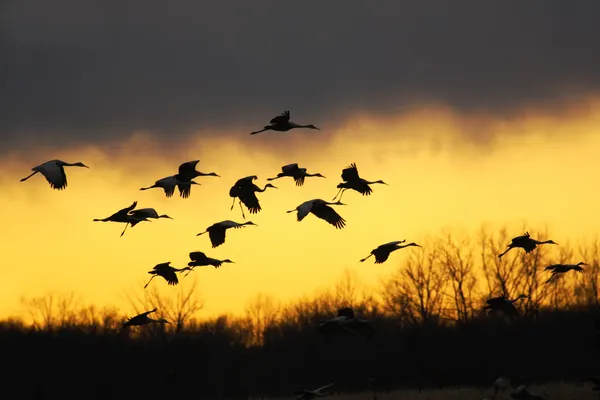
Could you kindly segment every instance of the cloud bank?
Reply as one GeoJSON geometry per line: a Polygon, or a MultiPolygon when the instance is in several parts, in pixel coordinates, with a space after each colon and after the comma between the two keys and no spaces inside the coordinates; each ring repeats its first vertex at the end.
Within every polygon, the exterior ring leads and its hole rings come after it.
{"type": "MultiPolygon", "coordinates": [[[[433,0],[426,2],[381,1],[376,3],[352,0],[340,1],[288,3],[272,0],[251,2],[227,1],[207,3],[183,0],[170,4],[156,0],[55,0],[0,0],[0,151],[14,150],[25,144],[107,144],[135,131],[150,131],[162,138],[176,139],[194,134],[237,136],[246,141],[248,132],[266,124],[270,118],[289,108],[298,123],[313,123],[325,130],[356,114],[379,116],[395,115],[422,104],[444,104],[460,112],[510,115],[526,105],[547,106],[565,103],[596,94],[600,85],[600,53],[598,49],[600,2],[592,0],[569,2],[557,0],[521,2],[513,1],[494,2],[433,0]]],[[[465,134],[477,140],[476,130],[465,134]]]]}

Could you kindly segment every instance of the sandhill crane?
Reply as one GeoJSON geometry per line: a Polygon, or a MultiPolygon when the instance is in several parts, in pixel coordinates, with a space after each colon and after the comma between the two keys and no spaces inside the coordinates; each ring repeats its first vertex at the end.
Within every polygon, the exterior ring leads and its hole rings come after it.
{"type": "Polygon", "coordinates": [[[186,276],[196,267],[201,266],[208,266],[210,265],[216,267],[214,268],[218,268],[224,263],[235,263],[228,259],[220,260],[208,257],[202,252],[196,251],[188,254],[191,260],[188,264],[189,267],[191,267],[186,276]]]}
{"type": "Polygon", "coordinates": [[[552,275],[550,277],[546,282],[547,283],[551,281],[556,275],[565,273],[572,270],[579,273],[583,273],[584,269],[580,265],[589,265],[583,262],[580,262],[576,264],[557,264],[551,265],[546,267],[545,270],[552,271],[552,275]]]}
{"type": "Polygon", "coordinates": [[[242,217],[245,219],[242,203],[246,206],[251,214],[255,214],[262,210],[259,201],[254,192],[263,192],[268,188],[278,188],[270,183],[267,183],[262,190],[251,181],[257,179],[257,176],[248,176],[238,180],[230,189],[229,194],[233,199],[233,202],[230,210],[232,210],[235,204],[236,197],[239,201],[240,208],[242,212],[242,217]]]}
{"type": "Polygon", "coordinates": [[[196,167],[200,160],[194,160],[183,163],[179,166],[178,173],[174,176],[181,182],[176,184],[182,198],[188,198],[190,194],[191,188],[191,184],[195,182],[191,180],[199,176],[210,176],[221,177],[214,172],[207,173],[203,173],[196,170],[196,167]]]}
{"type": "Polygon", "coordinates": [[[336,229],[342,229],[345,225],[345,220],[329,205],[346,205],[340,201],[334,202],[327,202],[321,199],[313,199],[300,204],[296,209],[287,211],[288,214],[297,210],[297,221],[300,222],[310,213],[334,226],[336,229]]]}
{"type": "Polygon", "coordinates": [[[348,332],[357,335],[362,335],[369,339],[373,337],[375,333],[374,329],[371,325],[370,321],[357,317],[352,308],[348,307],[338,309],[337,316],[321,322],[318,327],[318,332],[325,333],[348,332]]]}
{"type": "Polygon", "coordinates": [[[520,385],[522,386],[517,387],[514,392],[510,393],[510,396],[515,399],[520,400],[544,400],[544,397],[537,395],[535,395],[527,391],[525,385],[520,385]]]}
{"type": "Polygon", "coordinates": [[[402,248],[414,246],[417,247],[423,247],[413,242],[405,245],[400,245],[406,242],[406,239],[401,241],[395,241],[384,244],[379,246],[371,251],[370,255],[360,260],[360,262],[365,262],[370,256],[375,256],[375,264],[381,264],[387,260],[391,252],[402,248]]]}
{"type": "Polygon", "coordinates": [[[180,272],[191,269],[188,267],[183,268],[179,269],[170,266],[170,262],[165,262],[156,265],[151,271],[148,271],[148,273],[153,275],[148,282],[144,287],[144,290],[156,276],[161,276],[167,281],[168,285],[178,285],[178,279],[176,273],[180,272]]]}
{"type": "Polygon", "coordinates": [[[524,249],[526,253],[529,253],[535,249],[538,245],[545,244],[553,244],[557,245],[558,244],[551,240],[539,241],[531,238],[529,232],[525,232],[525,234],[517,237],[513,238],[508,246],[507,250],[497,256],[500,258],[506,254],[509,251],[514,248],[520,248],[524,249]]]}
{"type": "Polygon", "coordinates": [[[265,131],[270,130],[282,132],[288,131],[295,128],[304,128],[321,130],[315,126],[311,124],[307,125],[300,125],[290,121],[290,114],[289,110],[288,110],[270,120],[270,124],[266,126],[262,129],[258,131],[252,132],[249,134],[252,135],[257,134],[265,131]]]}
{"type": "Polygon", "coordinates": [[[329,384],[318,388],[313,390],[308,390],[302,389],[293,391],[295,395],[301,395],[295,400],[310,400],[314,399],[318,397],[326,397],[329,393],[325,392],[326,389],[328,389],[336,384],[336,381],[329,384]]]}
{"type": "Polygon", "coordinates": [[[295,180],[296,186],[302,186],[304,183],[306,177],[320,177],[324,178],[326,177],[319,173],[311,174],[307,173],[307,168],[299,168],[298,163],[292,163],[294,164],[289,164],[282,167],[282,172],[278,173],[276,177],[266,179],[269,181],[275,180],[284,177],[291,177],[295,180]]]}
{"type": "Polygon", "coordinates": [[[146,190],[154,188],[162,188],[164,191],[167,198],[169,198],[173,196],[175,188],[178,184],[185,184],[189,186],[193,184],[200,185],[200,184],[191,180],[185,183],[178,180],[175,175],[156,180],[153,185],[148,187],[140,188],[140,190],[146,190]]]}
{"type": "Polygon", "coordinates": [[[234,228],[238,229],[248,225],[258,226],[250,220],[244,223],[238,223],[234,221],[229,220],[225,220],[214,224],[208,227],[205,232],[198,233],[197,236],[199,236],[205,233],[209,233],[209,237],[213,248],[215,248],[219,246],[225,242],[226,232],[227,229],[234,228]]]}
{"type": "Polygon", "coordinates": [[[149,314],[157,311],[156,307],[155,309],[140,314],[136,316],[131,318],[123,324],[123,328],[126,328],[130,326],[138,326],[145,325],[153,323],[171,323],[164,318],[154,319],[148,317],[149,314]]]}
{"type": "Polygon", "coordinates": [[[344,182],[337,185],[336,187],[340,189],[336,195],[333,199],[334,200],[339,196],[340,202],[344,192],[348,189],[352,189],[364,195],[369,195],[373,192],[369,185],[374,184],[382,184],[389,185],[382,180],[372,181],[368,181],[364,179],[360,178],[357,168],[356,164],[352,163],[349,167],[345,168],[342,172],[341,177],[344,182]]]}
{"type": "Polygon", "coordinates": [[[67,187],[67,178],[64,169],[67,166],[74,166],[88,168],[90,168],[81,162],[70,163],[60,160],[52,160],[41,164],[32,168],[33,173],[19,181],[23,182],[27,180],[37,173],[41,173],[53,189],[62,190],[67,187]]]}
{"type": "Polygon", "coordinates": [[[94,219],[93,222],[111,222],[126,223],[125,228],[121,234],[122,237],[129,224],[134,225],[141,221],[131,218],[133,217],[129,214],[137,205],[137,201],[134,201],[131,206],[122,209],[118,211],[110,216],[103,219],[94,219]]]}
{"type": "Polygon", "coordinates": [[[511,300],[503,296],[488,299],[486,302],[488,304],[482,310],[488,310],[488,312],[500,311],[512,317],[520,315],[513,303],[521,299],[530,297],[521,293],[517,298],[511,300]]]}

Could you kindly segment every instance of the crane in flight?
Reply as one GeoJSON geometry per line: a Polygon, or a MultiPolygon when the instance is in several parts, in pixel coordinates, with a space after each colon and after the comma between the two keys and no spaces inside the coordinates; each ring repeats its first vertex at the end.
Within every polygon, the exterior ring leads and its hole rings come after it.
{"type": "Polygon", "coordinates": [[[514,237],[506,250],[497,257],[502,258],[507,252],[514,248],[520,248],[524,249],[526,253],[529,253],[535,249],[538,245],[545,244],[558,244],[551,240],[539,241],[531,238],[529,232],[525,232],[525,234],[520,236],[514,237]]]}
{"type": "Polygon", "coordinates": [[[580,262],[576,264],[557,264],[551,265],[546,267],[545,270],[552,272],[551,277],[545,282],[548,283],[559,274],[563,274],[567,272],[572,270],[578,273],[583,273],[584,269],[580,266],[585,265],[589,265],[584,262],[580,262]]]}
{"type": "Polygon", "coordinates": [[[371,195],[373,189],[368,185],[375,184],[383,184],[388,185],[387,183],[381,180],[373,181],[368,181],[360,177],[355,163],[352,163],[350,166],[342,170],[341,178],[344,182],[337,185],[339,191],[333,199],[334,200],[339,197],[340,202],[344,192],[349,189],[355,190],[365,196],[371,195]]]}
{"type": "Polygon", "coordinates": [[[201,184],[190,180],[186,182],[179,181],[175,175],[173,175],[157,180],[152,186],[141,188],[139,189],[143,191],[148,190],[154,188],[159,188],[163,189],[165,194],[167,198],[171,198],[174,193],[176,185],[186,185],[191,187],[192,184],[199,185],[201,184]]]}
{"type": "Polygon", "coordinates": [[[334,202],[327,202],[321,199],[312,199],[301,204],[293,210],[286,211],[290,213],[297,211],[297,221],[300,222],[310,213],[334,226],[335,228],[340,229],[344,228],[346,221],[329,205],[346,205],[340,201],[334,202]]]}
{"type": "Polygon", "coordinates": [[[366,337],[367,339],[371,339],[374,335],[375,331],[371,324],[368,320],[357,317],[352,308],[348,307],[338,309],[337,316],[321,322],[318,327],[318,331],[322,333],[336,333],[345,332],[366,337]]]}
{"type": "Polygon", "coordinates": [[[200,172],[195,169],[200,160],[193,160],[181,164],[178,169],[178,173],[173,176],[178,180],[177,187],[182,198],[188,198],[190,194],[191,190],[191,184],[196,183],[191,180],[200,176],[208,176],[221,177],[214,172],[206,173],[200,172]]]}
{"type": "Polygon", "coordinates": [[[300,396],[295,399],[297,400],[312,400],[318,397],[325,397],[330,394],[326,390],[335,385],[336,381],[331,383],[315,389],[311,390],[302,389],[293,391],[295,392],[293,393],[300,396]]]}
{"type": "Polygon", "coordinates": [[[170,266],[170,262],[165,262],[156,265],[151,271],[148,271],[149,274],[153,275],[148,282],[144,287],[144,290],[156,276],[161,276],[166,280],[168,285],[177,285],[179,281],[176,273],[184,271],[191,269],[187,267],[179,269],[170,266]]]}
{"type": "Polygon", "coordinates": [[[22,183],[38,173],[42,174],[53,189],[60,190],[66,189],[67,185],[67,178],[63,167],[72,166],[90,168],[81,162],[70,163],[60,160],[51,160],[36,166],[32,168],[33,173],[26,177],[20,180],[22,183]]]}
{"type": "Polygon", "coordinates": [[[281,114],[275,117],[270,120],[270,124],[265,126],[263,129],[256,131],[250,133],[250,135],[258,134],[259,133],[270,130],[282,132],[288,131],[292,129],[299,128],[306,128],[310,129],[321,130],[315,126],[311,124],[307,125],[300,125],[290,121],[290,113],[288,109],[281,114]]]}
{"type": "Polygon", "coordinates": [[[521,299],[528,298],[530,297],[521,293],[517,298],[511,300],[503,296],[491,298],[486,301],[487,305],[482,308],[488,312],[502,312],[507,315],[514,318],[520,314],[514,305],[514,303],[521,299]]]}
{"type": "Polygon", "coordinates": [[[213,266],[218,269],[223,263],[235,263],[228,259],[220,260],[208,257],[204,253],[199,251],[188,253],[191,260],[188,264],[190,268],[188,272],[185,276],[187,276],[195,267],[202,266],[213,266]]]}
{"type": "Polygon", "coordinates": [[[246,206],[251,214],[257,214],[262,209],[255,193],[258,192],[264,192],[268,188],[278,188],[273,185],[268,183],[262,189],[253,183],[253,180],[257,179],[257,176],[253,175],[254,176],[248,176],[240,179],[230,188],[229,195],[234,199],[230,210],[233,210],[236,198],[238,199],[243,218],[245,219],[242,203],[246,206]]]}
{"type": "Polygon", "coordinates": [[[366,261],[369,257],[374,256],[375,258],[375,264],[381,264],[387,260],[391,252],[402,248],[414,246],[415,247],[423,247],[413,242],[402,246],[401,244],[406,242],[406,239],[401,241],[395,241],[384,244],[379,246],[371,251],[370,255],[360,260],[360,262],[366,261]]]}
{"type": "Polygon", "coordinates": [[[308,173],[306,168],[299,168],[299,166],[296,162],[292,164],[289,164],[282,167],[282,172],[278,173],[276,177],[272,178],[267,178],[268,182],[274,180],[284,177],[291,177],[294,179],[296,186],[303,186],[306,177],[320,177],[324,178],[326,177],[319,173],[312,174],[308,173]]]}
{"type": "Polygon", "coordinates": [[[155,319],[148,317],[148,315],[157,311],[156,307],[155,309],[145,312],[131,318],[123,324],[123,329],[132,326],[140,326],[155,323],[166,323],[170,324],[170,322],[163,318],[155,319]]]}
{"type": "Polygon", "coordinates": [[[219,246],[225,242],[226,234],[226,230],[232,228],[238,229],[249,225],[258,226],[251,221],[249,221],[242,223],[238,223],[234,221],[228,220],[218,222],[210,226],[203,232],[196,234],[199,236],[209,232],[209,236],[213,249],[219,246]]]}

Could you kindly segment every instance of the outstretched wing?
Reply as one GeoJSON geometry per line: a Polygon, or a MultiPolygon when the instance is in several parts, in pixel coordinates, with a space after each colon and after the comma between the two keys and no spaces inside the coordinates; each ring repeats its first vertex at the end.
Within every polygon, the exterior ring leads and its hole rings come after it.
{"type": "Polygon", "coordinates": [[[183,198],[187,198],[190,196],[191,190],[191,184],[189,183],[178,183],[177,186],[178,189],[181,197],[183,198]]]}
{"type": "Polygon", "coordinates": [[[199,162],[199,160],[193,160],[195,161],[191,161],[183,163],[179,166],[178,173],[181,175],[185,176],[192,175],[195,170],[197,165],[199,162]]]}
{"type": "Polygon", "coordinates": [[[289,164],[282,167],[282,172],[286,173],[287,172],[291,172],[295,171],[299,169],[298,163],[291,163],[293,164],[289,164]]]}
{"type": "Polygon", "coordinates": [[[281,114],[271,119],[270,123],[276,125],[288,123],[290,119],[290,113],[288,109],[281,114]]]}
{"type": "Polygon", "coordinates": [[[338,229],[342,229],[345,225],[345,220],[331,207],[327,205],[323,204],[313,204],[311,211],[315,216],[326,221],[338,229]]]}
{"type": "Polygon", "coordinates": [[[225,242],[226,233],[226,229],[222,228],[220,229],[216,229],[209,231],[209,237],[211,241],[213,249],[219,246],[225,242]]]}
{"type": "Polygon", "coordinates": [[[352,163],[349,167],[345,168],[342,172],[341,179],[347,182],[350,181],[354,181],[359,179],[359,175],[357,169],[356,163],[352,163]]]}
{"type": "Polygon", "coordinates": [[[261,211],[261,207],[259,203],[258,199],[253,191],[249,190],[242,190],[238,195],[239,200],[246,206],[251,214],[255,214],[261,211]]]}
{"type": "Polygon", "coordinates": [[[189,253],[189,256],[192,261],[196,261],[201,260],[206,258],[206,257],[205,253],[197,251],[195,252],[193,252],[189,253]]]}
{"type": "Polygon", "coordinates": [[[38,167],[39,172],[43,174],[47,181],[53,189],[61,190],[67,188],[67,178],[63,166],[58,164],[55,160],[51,162],[48,162],[38,167]]]}

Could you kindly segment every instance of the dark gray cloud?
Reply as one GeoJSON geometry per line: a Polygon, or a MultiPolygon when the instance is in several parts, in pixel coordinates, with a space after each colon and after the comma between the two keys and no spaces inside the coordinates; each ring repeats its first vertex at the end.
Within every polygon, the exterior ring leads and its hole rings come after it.
{"type": "Polygon", "coordinates": [[[353,111],[380,114],[398,113],[415,104],[431,102],[447,103],[461,111],[510,113],[527,103],[549,104],[594,93],[600,85],[599,0],[564,1],[560,0],[483,2],[479,0],[383,1],[215,1],[101,0],[0,0],[0,152],[34,140],[38,143],[108,142],[134,130],[150,130],[171,137],[202,129],[246,135],[251,130],[262,127],[272,117],[289,107],[296,122],[332,127],[353,111]]]}

